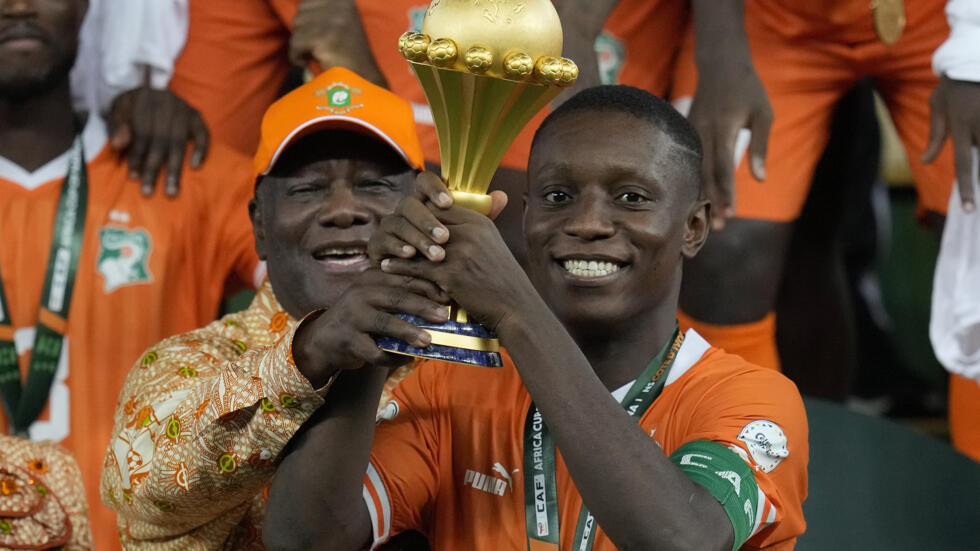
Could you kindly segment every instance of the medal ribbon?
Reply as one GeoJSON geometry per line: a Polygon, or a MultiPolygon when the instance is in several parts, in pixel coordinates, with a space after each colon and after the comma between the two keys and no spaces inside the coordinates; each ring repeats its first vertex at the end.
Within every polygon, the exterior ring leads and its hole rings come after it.
{"type": "MultiPolygon", "coordinates": [[[[532,403],[526,417],[524,435],[524,475],[526,532],[528,543],[528,551],[558,551],[560,547],[556,471],[555,446],[538,408],[532,403]]],[[[633,385],[621,404],[631,416],[639,420],[651,406],[662,391],[669,372],[683,343],[684,335],[676,328],[673,338],[648,365],[633,385]]],[[[595,519],[583,503],[579,516],[574,538],[573,551],[592,551],[595,535],[595,519]]]]}
{"type": "Polygon", "coordinates": [[[14,434],[26,436],[28,428],[38,417],[46,404],[62,350],[68,315],[83,239],[87,201],[87,175],[81,136],[77,136],[70,150],[67,176],[63,182],[59,199],[35,335],[26,382],[21,386],[17,352],[13,336],[14,331],[7,301],[0,278],[0,395],[8,421],[14,434]]]}

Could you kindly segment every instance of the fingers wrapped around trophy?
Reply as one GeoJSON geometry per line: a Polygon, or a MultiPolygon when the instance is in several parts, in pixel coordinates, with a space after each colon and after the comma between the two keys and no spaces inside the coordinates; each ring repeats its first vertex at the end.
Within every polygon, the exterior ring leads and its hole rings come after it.
{"type": "MultiPolygon", "coordinates": [[[[490,212],[492,200],[487,194],[493,175],[509,147],[532,118],[565,88],[574,84],[579,75],[575,62],[562,57],[563,34],[560,20],[551,0],[529,0],[485,3],[477,0],[432,0],[426,12],[421,31],[404,33],[398,40],[399,51],[415,72],[431,109],[439,144],[442,175],[457,205],[485,214],[490,212]]],[[[432,337],[432,344],[423,350],[392,338],[379,337],[377,341],[382,350],[464,364],[494,367],[502,366],[497,338],[485,328],[468,320],[466,312],[453,306],[448,323],[435,325],[407,316],[402,317],[427,331],[432,337]]]]}

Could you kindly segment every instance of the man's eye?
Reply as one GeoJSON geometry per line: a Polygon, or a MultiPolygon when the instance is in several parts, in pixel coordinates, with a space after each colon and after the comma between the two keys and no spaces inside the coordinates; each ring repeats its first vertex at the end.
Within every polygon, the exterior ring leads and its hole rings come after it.
{"type": "Polygon", "coordinates": [[[544,196],[545,201],[549,203],[562,203],[567,201],[571,199],[570,195],[564,192],[560,191],[550,191],[552,192],[547,192],[544,196]]]}
{"type": "Polygon", "coordinates": [[[291,197],[296,196],[302,196],[311,194],[315,193],[320,190],[320,186],[309,184],[303,184],[289,187],[286,194],[291,197]]]}
{"type": "Polygon", "coordinates": [[[355,188],[358,191],[373,193],[381,193],[391,191],[395,189],[395,184],[388,180],[382,179],[378,179],[374,180],[366,180],[358,183],[355,188]]]}
{"type": "Polygon", "coordinates": [[[627,192],[620,194],[616,199],[621,202],[632,203],[640,203],[647,202],[648,198],[638,193],[634,192],[627,192]]]}

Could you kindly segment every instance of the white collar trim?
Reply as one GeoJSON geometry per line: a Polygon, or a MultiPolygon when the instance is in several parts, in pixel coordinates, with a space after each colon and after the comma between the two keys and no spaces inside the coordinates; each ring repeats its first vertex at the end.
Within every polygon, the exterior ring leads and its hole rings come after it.
{"type": "MultiPolygon", "coordinates": [[[[710,348],[710,344],[693,329],[689,329],[685,334],[685,339],[678,353],[674,363],[665,382],[665,386],[669,385],[678,379],[699,361],[706,351],[710,348]]],[[[618,402],[622,402],[636,381],[634,380],[614,390],[611,394],[618,402]]]]}
{"type": "Polygon", "coordinates": [[[693,329],[688,329],[685,334],[685,339],[677,355],[674,365],[670,371],[667,379],[665,382],[665,386],[669,385],[676,381],[685,373],[697,363],[710,348],[710,344],[693,329]]]}
{"type": "MultiPolygon", "coordinates": [[[[12,161],[0,156],[0,179],[8,180],[15,183],[28,190],[33,190],[45,183],[65,177],[68,169],[69,151],[67,150],[32,172],[27,171],[12,161]]],[[[108,136],[105,124],[98,116],[90,115],[82,133],[82,141],[84,149],[86,163],[90,162],[100,153],[107,143],[108,136]]]]}

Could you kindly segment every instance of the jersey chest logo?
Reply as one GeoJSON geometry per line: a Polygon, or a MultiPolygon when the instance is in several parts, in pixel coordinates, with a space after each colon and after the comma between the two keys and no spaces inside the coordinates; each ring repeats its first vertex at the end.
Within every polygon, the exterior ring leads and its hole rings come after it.
{"type": "Polygon", "coordinates": [[[504,496],[508,491],[513,493],[514,482],[513,475],[519,473],[521,469],[514,469],[510,471],[500,463],[498,462],[493,464],[491,471],[494,474],[486,474],[469,469],[465,470],[463,485],[497,496],[504,496]],[[498,474],[501,478],[494,476],[498,474]]]}
{"type": "Polygon", "coordinates": [[[147,231],[141,228],[130,231],[118,227],[106,226],[99,230],[100,245],[97,260],[97,270],[104,278],[104,292],[109,293],[120,287],[124,286],[152,282],[152,276],[148,267],[149,258],[152,247],[152,241],[147,231]]]}
{"type": "Polygon", "coordinates": [[[609,85],[616,84],[625,63],[626,55],[626,48],[623,42],[618,38],[604,30],[597,38],[594,47],[598,57],[599,71],[601,83],[605,85],[609,85]]]}
{"type": "Polygon", "coordinates": [[[422,26],[428,7],[427,5],[423,5],[410,8],[408,11],[409,27],[413,32],[421,32],[422,26]]]}

